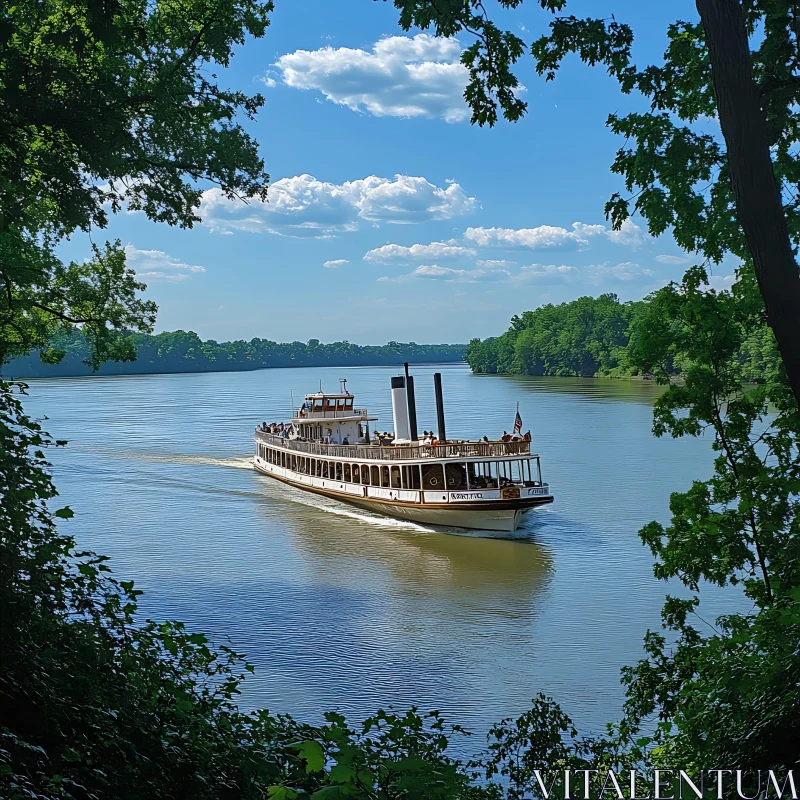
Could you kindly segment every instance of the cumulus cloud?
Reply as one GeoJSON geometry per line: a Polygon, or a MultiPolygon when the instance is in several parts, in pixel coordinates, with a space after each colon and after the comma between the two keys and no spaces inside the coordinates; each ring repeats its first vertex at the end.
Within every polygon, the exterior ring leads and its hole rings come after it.
{"type": "Polygon", "coordinates": [[[639,264],[631,262],[624,262],[612,265],[607,262],[602,264],[590,265],[587,269],[589,280],[595,283],[599,282],[606,278],[610,278],[621,281],[628,281],[640,277],[649,277],[655,274],[653,271],[647,268],[642,268],[639,264]]]}
{"type": "Polygon", "coordinates": [[[635,248],[645,245],[652,241],[652,237],[635,223],[630,219],[626,219],[622,224],[619,230],[608,230],[606,234],[609,240],[614,243],[629,246],[635,248]]]}
{"type": "Polygon", "coordinates": [[[606,232],[605,227],[601,225],[591,226],[580,223],[574,223],[571,230],[557,226],[544,225],[533,228],[523,228],[523,229],[471,227],[467,229],[464,235],[466,239],[478,246],[485,248],[518,249],[580,249],[589,245],[589,237],[606,232]]]}
{"type": "Polygon", "coordinates": [[[299,89],[320,91],[328,100],[356,111],[365,111],[375,116],[439,118],[451,123],[467,120],[470,114],[463,96],[468,79],[468,71],[460,61],[461,45],[456,39],[439,39],[426,33],[411,37],[395,36],[380,39],[369,52],[363,49],[324,47],[317,50],[300,50],[281,56],[275,64],[285,85],[299,89]]]}
{"type": "Polygon", "coordinates": [[[531,264],[522,267],[517,278],[524,280],[535,281],[541,283],[564,283],[569,282],[577,276],[578,272],[577,267],[566,265],[555,265],[531,264]]]}
{"type": "Polygon", "coordinates": [[[561,265],[530,264],[516,270],[511,269],[517,265],[513,262],[498,260],[478,260],[470,268],[459,268],[445,267],[437,264],[423,265],[408,273],[396,277],[382,276],[378,281],[403,282],[418,279],[436,280],[462,283],[501,282],[513,284],[520,288],[524,283],[555,284],[571,282],[580,272],[575,266],[561,265]]]}
{"type": "Polygon", "coordinates": [[[659,255],[655,257],[657,261],[664,264],[674,265],[687,264],[690,260],[687,256],[664,255],[659,255]]]}
{"type": "Polygon", "coordinates": [[[135,271],[138,277],[150,280],[180,281],[190,277],[189,273],[206,272],[205,268],[198,265],[191,265],[175,258],[160,250],[141,250],[129,244],[125,246],[126,264],[135,271]]]}
{"type": "Polygon", "coordinates": [[[467,283],[504,281],[510,279],[511,275],[507,270],[479,268],[469,269],[456,269],[433,264],[419,266],[410,273],[393,278],[386,276],[377,279],[381,281],[404,282],[410,280],[418,279],[437,280],[451,282],[467,283]]]}
{"type": "Polygon", "coordinates": [[[331,269],[339,268],[349,263],[348,259],[336,259],[323,262],[323,268],[333,268],[331,269]]]}
{"type": "Polygon", "coordinates": [[[468,196],[457,182],[447,181],[445,186],[436,186],[422,177],[399,175],[389,178],[373,176],[340,184],[321,181],[309,174],[278,180],[270,187],[268,202],[254,201],[250,203],[228,199],[218,187],[204,191],[199,213],[205,224],[220,232],[235,230],[272,233],[298,237],[326,237],[357,229],[360,219],[376,223],[405,224],[445,220],[470,212],[477,207],[477,199],[468,196]]]}
{"type": "Polygon", "coordinates": [[[608,235],[609,232],[605,225],[599,224],[588,224],[580,222],[576,222],[572,224],[572,231],[578,236],[584,239],[597,235],[608,235]]]}
{"type": "Polygon", "coordinates": [[[404,246],[396,244],[389,244],[368,251],[363,257],[365,261],[386,263],[391,262],[406,262],[421,261],[430,259],[453,258],[467,258],[476,256],[476,251],[471,248],[460,246],[452,242],[432,242],[428,244],[414,244],[410,246],[404,246]]]}
{"type": "Polygon", "coordinates": [[[516,262],[507,260],[489,259],[484,259],[475,261],[477,267],[490,268],[503,268],[505,269],[516,266],[516,262]]]}
{"type": "Polygon", "coordinates": [[[558,226],[545,225],[523,229],[472,227],[467,229],[464,235],[466,239],[478,246],[485,248],[547,250],[578,250],[587,248],[592,237],[603,237],[614,243],[638,248],[652,240],[650,236],[631,220],[626,220],[617,232],[600,224],[573,223],[569,229],[558,226]]]}
{"type": "Polygon", "coordinates": [[[736,275],[721,276],[715,275],[711,275],[708,279],[708,287],[717,291],[730,290],[736,280],[736,275]]]}

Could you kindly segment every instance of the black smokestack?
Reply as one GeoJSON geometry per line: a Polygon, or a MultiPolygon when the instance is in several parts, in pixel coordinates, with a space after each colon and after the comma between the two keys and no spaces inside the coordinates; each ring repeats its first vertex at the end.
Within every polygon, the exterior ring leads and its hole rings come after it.
{"type": "Polygon", "coordinates": [[[408,368],[408,363],[404,363],[405,377],[405,381],[407,397],[408,416],[409,420],[409,437],[412,442],[417,440],[418,436],[415,400],[414,385],[413,377],[409,375],[408,368]]]}
{"type": "Polygon", "coordinates": [[[442,385],[441,373],[434,373],[434,384],[438,426],[439,440],[443,444],[446,440],[445,419],[444,415],[442,385]]]}

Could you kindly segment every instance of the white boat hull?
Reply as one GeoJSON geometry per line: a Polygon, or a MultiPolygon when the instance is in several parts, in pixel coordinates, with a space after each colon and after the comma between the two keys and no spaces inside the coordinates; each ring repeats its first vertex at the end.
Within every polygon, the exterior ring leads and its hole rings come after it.
{"type": "MultiPolygon", "coordinates": [[[[465,503],[392,502],[384,499],[346,493],[344,484],[327,480],[317,481],[321,486],[308,483],[308,476],[298,476],[295,480],[293,472],[266,464],[261,465],[256,458],[254,465],[259,473],[313,494],[318,494],[338,500],[384,515],[423,524],[498,532],[513,532],[518,528],[524,514],[533,507],[552,502],[552,496],[548,495],[517,501],[506,500],[465,503]]],[[[357,491],[361,491],[361,487],[352,487],[357,491]]]]}
{"type": "Polygon", "coordinates": [[[466,510],[405,505],[380,504],[364,500],[348,500],[347,501],[366,509],[382,514],[423,524],[502,532],[514,532],[519,526],[523,516],[529,509],[491,509],[471,508],[466,510]]]}

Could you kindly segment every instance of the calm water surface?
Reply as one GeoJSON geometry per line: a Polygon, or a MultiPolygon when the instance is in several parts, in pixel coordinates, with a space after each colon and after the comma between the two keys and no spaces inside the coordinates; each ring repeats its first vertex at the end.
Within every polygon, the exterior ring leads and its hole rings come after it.
{"type": "MultiPolygon", "coordinates": [[[[712,456],[706,440],[655,440],[650,432],[651,408],[659,389],[652,384],[605,380],[472,376],[466,366],[415,367],[419,429],[435,427],[432,372],[443,371],[448,433],[460,437],[497,436],[512,425],[517,401],[557,500],[552,507],[530,513],[514,541],[491,539],[391,520],[286,487],[254,472],[249,465],[254,423],[288,417],[291,401],[320,387],[333,391],[344,376],[357,401],[379,415],[378,429],[391,429],[389,379],[395,368],[274,369],[257,372],[42,380],[31,382],[28,412],[49,417],[46,428],[70,446],[53,454],[58,489],[77,514],[68,524],[81,545],[111,556],[116,575],[133,579],[144,590],[143,609],[151,618],[178,618],[247,653],[257,672],[247,684],[241,703],[318,721],[321,710],[336,709],[359,719],[382,706],[434,708],[479,733],[496,720],[523,712],[537,691],[555,696],[586,732],[596,732],[617,715],[622,701],[618,670],[638,657],[645,628],[656,627],[666,587],[652,578],[652,558],[637,538],[637,530],[650,519],[668,520],[668,495],[709,474],[712,456]]],[[[705,606],[711,617],[739,604],[734,595],[718,593],[705,606]]]]}

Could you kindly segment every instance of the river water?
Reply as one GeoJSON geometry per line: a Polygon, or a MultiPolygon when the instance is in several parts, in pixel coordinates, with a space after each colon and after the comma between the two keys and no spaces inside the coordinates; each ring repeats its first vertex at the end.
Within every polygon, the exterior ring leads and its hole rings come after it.
{"type": "MultiPolygon", "coordinates": [[[[390,368],[297,368],[251,372],[31,380],[28,413],[49,416],[46,429],[70,445],[52,454],[58,488],[77,516],[66,524],[82,546],[110,556],[115,573],[143,588],[142,609],[149,617],[179,619],[246,653],[257,672],[247,682],[240,703],[319,721],[322,710],[339,710],[357,720],[381,707],[439,709],[448,718],[482,735],[493,721],[523,712],[538,691],[557,698],[585,733],[596,733],[617,716],[623,699],[618,670],[638,658],[645,629],[657,626],[666,586],[652,578],[652,557],[638,540],[637,529],[652,519],[668,521],[668,494],[710,474],[711,452],[708,441],[655,439],[650,432],[652,404],[660,389],[651,383],[592,379],[473,376],[464,364],[414,368],[420,430],[435,427],[432,372],[442,371],[448,434],[460,438],[496,437],[513,425],[516,401],[557,501],[528,515],[514,540],[494,539],[396,521],[295,490],[255,473],[250,466],[253,425],[287,417],[292,401],[320,388],[333,391],[344,376],[357,401],[379,415],[378,430],[391,429],[390,368]]],[[[710,618],[739,605],[735,594],[718,592],[705,605],[710,618]]]]}

